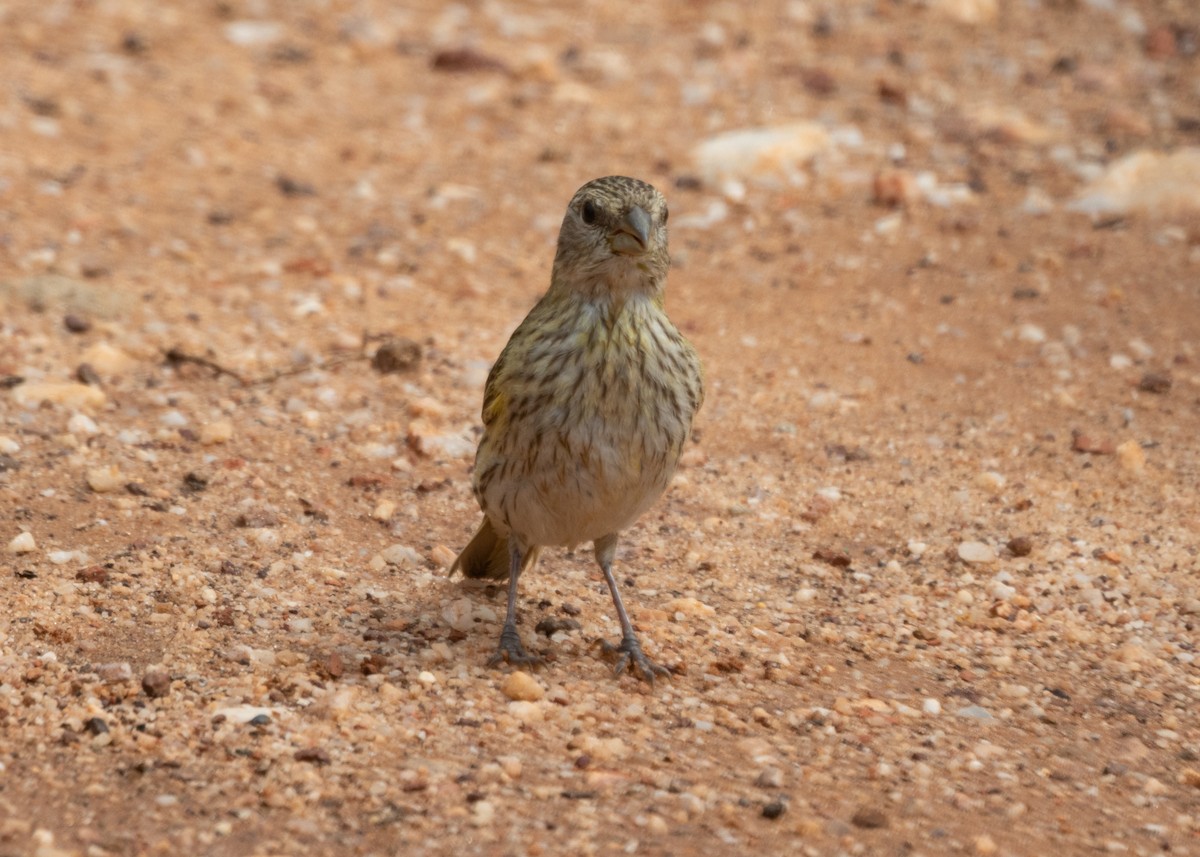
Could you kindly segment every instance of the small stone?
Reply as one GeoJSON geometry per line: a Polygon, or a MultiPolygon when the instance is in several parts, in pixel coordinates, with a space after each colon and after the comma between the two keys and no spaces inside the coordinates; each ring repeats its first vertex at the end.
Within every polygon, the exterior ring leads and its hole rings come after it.
{"type": "Polygon", "coordinates": [[[685,615],[698,616],[714,616],[716,612],[714,608],[694,598],[688,597],[681,597],[672,600],[666,605],[666,609],[673,614],[677,613],[685,615]]]}
{"type": "Polygon", "coordinates": [[[922,706],[922,710],[926,715],[935,716],[942,714],[942,706],[939,700],[935,698],[927,698],[923,700],[922,706]]]}
{"type": "Polygon", "coordinates": [[[329,754],[325,749],[318,747],[309,747],[296,750],[292,757],[297,761],[310,763],[316,765],[325,765],[330,764],[331,758],[329,754]]]}
{"type": "Polygon", "coordinates": [[[1200,789],[1200,770],[1193,768],[1185,768],[1181,773],[1179,779],[1181,784],[1200,789]]]}
{"type": "Polygon", "coordinates": [[[975,838],[974,843],[975,852],[983,857],[990,857],[997,852],[997,846],[994,840],[987,834],[982,834],[975,838]]]}
{"type": "Polygon", "coordinates": [[[889,820],[884,811],[878,807],[862,806],[855,811],[850,822],[857,827],[865,829],[880,829],[888,826],[889,820]]]}
{"type": "Polygon", "coordinates": [[[35,407],[44,402],[61,405],[75,409],[99,409],[107,402],[107,395],[98,388],[81,383],[63,382],[32,382],[19,385],[12,390],[13,400],[22,407],[35,407]]]}
{"type": "Polygon", "coordinates": [[[1119,463],[1123,469],[1130,473],[1139,473],[1144,470],[1146,462],[1146,456],[1141,444],[1134,440],[1128,440],[1117,446],[1116,451],[1119,463]]]}
{"type": "MultiPolygon", "coordinates": [[[[273,711],[272,709],[248,705],[238,705],[221,708],[213,712],[213,720],[224,720],[231,723],[246,724],[253,723],[257,718],[265,717],[269,719],[273,711]]],[[[331,709],[340,714],[344,714],[340,707],[349,704],[348,699],[340,694],[336,694],[329,704],[331,709]]]]}
{"type": "Polygon", "coordinates": [[[394,544],[380,552],[380,556],[387,565],[406,567],[415,567],[422,563],[422,556],[414,549],[404,544],[394,544]]]}
{"type": "Polygon", "coordinates": [[[1019,341],[1036,344],[1040,344],[1046,342],[1047,336],[1043,328],[1037,325],[1030,323],[1020,325],[1017,332],[1017,337],[1019,341]]]}
{"type": "Polygon", "coordinates": [[[520,778],[523,771],[523,764],[519,756],[512,755],[497,757],[497,762],[505,775],[514,780],[520,778]]]}
{"type": "Polygon", "coordinates": [[[725,179],[758,177],[791,174],[834,146],[834,141],[828,129],[818,122],[800,122],[780,126],[731,130],[718,134],[703,141],[693,149],[693,158],[704,182],[718,187],[725,179]]]}
{"type": "Polygon", "coordinates": [[[544,688],[528,674],[519,670],[513,672],[506,676],[501,685],[501,691],[511,700],[534,701],[542,699],[545,693],[544,688]]]}
{"type": "Polygon", "coordinates": [[[544,720],[544,712],[540,704],[534,701],[518,700],[509,702],[508,709],[511,715],[523,723],[537,723],[544,720]]]}
{"type": "Polygon", "coordinates": [[[962,718],[983,721],[992,721],[996,718],[984,708],[978,705],[970,705],[959,708],[955,711],[955,715],[962,718]]]}
{"type": "Polygon", "coordinates": [[[36,543],[33,534],[29,532],[22,532],[12,539],[8,545],[9,552],[17,554],[23,554],[32,552],[37,549],[36,543]]]}
{"type": "Polygon", "coordinates": [[[997,557],[994,550],[985,543],[977,541],[967,541],[959,544],[957,548],[957,554],[960,560],[967,563],[987,563],[995,561],[997,557]]]}
{"type": "Polygon", "coordinates": [[[755,786],[766,789],[778,789],[782,787],[783,783],[783,773],[778,767],[767,767],[760,772],[755,781],[755,786]]]}
{"type": "Polygon", "coordinates": [[[97,735],[104,734],[109,732],[109,728],[105,720],[99,717],[93,717],[83,722],[83,726],[84,730],[93,735],[97,735]]]}
{"type": "Polygon", "coordinates": [[[85,350],[81,356],[81,362],[88,364],[101,374],[110,376],[120,374],[129,370],[135,366],[137,362],[133,357],[120,349],[107,343],[100,342],[85,350]]]}
{"type": "Polygon", "coordinates": [[[1072,433],[1072,447],[1074,451],[1100,455],[1109,455],[1115,453],[1115,445],[1108,439],[1094,437],[1075,429],[1072,433]]]}
{"type": "Polygon", "coordinates": [[[421,358],[421,349],[419,344],[412,340],[405,338],[395,338],[387,341],[378,348],[372,359],[372,367],[381,374],[386,374],[412,371],[419,366],[421,358]]]}
{"type": "Polygon", "coordinates": [[[67,429],[71,434],[89,436],[99,433],[99,428],[93,419],[87,415],[82,413],[76,413],[68,420],[67,429]]]}
{"type": "Polygon", "coordinates": [[[279,40],[285,35],[283,25],[277,22],[268,20],[234,20],[226,24],[224,28],[225,38],[234,45],[241,47],[255,47],[270,44],[279,40]]]}
{"type": "Polygon", "coordinates": [[[1138,385],[1138,389],[1143,392],[1162,395],[1168,393],[1172,387],[1173,381],[1171,374],[1168,372],[1147,372],[1141,378],[1138,385]]]}
{"type": "Polygon", "coordinates": [[[627,757],[630,751],[629,747],[621,737],[601,738],[590,735],[584,737],[578,742],[579,746],[593,762],[610,763],[627,757]]]}
{"type": "Polygon", "coordinates": [[[385,499],[380,501],[372,511],[371,516],[375,521],[386,522],[392,519],[398,505],[393,501],[385,499]]]}
{"type": "Polygon", "coordinates": [[[1161,796],[1166,795],[1169,791],[1169,787],[1154,777],[1149,777],[1143,784],[1142,790],[1148,795],[1153,796],[1161,796]]]}
{"type": "Polygon", "coordinates": [[[241,528],[256,529],[278,527],[280,518],[272,510],[264,508],[252,508],[237,515],[234,520],[234,525],[241,528]]]}
{"type": "Polygon", "coordinates": [[[1001,474],[994,471],[985,471],[978,474],[975,479],[975,483],[979,488],[992,493],[997,493],[1006,485],[1006,478],[1001,474]]]}
{"type": "Polygon", "coordinates": [[[494,822],[495,816],[495,806],[489,800],[479,800],[473,804],[471,822],[473,826],[480,827],[490,826],[494,822]]]}
{"type": "Polygon", "coordinates": [[[457,552],[442,544],[438,544],[431,549],[429,559],[432,564],[438,568],[449,568],[457,557],[457,552]]]}
{"type": "Polygon", "coordinates": [[[548,617],[538,622],[535,628],[535,631],[548,637],[552,636],[556,633],[582,629],[580,623],[576,620],[571,618],[555,617],[548,617]]]}
{"type": "Polygon", "coordinates": [[[443,50],[436,53],[431,62],[431,67],[434,71],[459,73],[470,72],[495,72],[508,73],[508,67],[503,61],[496,57],[483,53],[471,48],[457,48],[443,50]]]}
{"type": "Polygon", "coordinates": [[[1105,172],[1092,182],[1068,205],[1068,209],[1091,215],[1123,215],[1133,211],[1143,211],[1156,216],[1168,217],[1200,209],[1200,147],[1185,146],[1168,153],[1152,150],[1135,151],[1109,164],[1105,172]]]}
{"type": "Polygon", "coordinates": [[[64,326],[70,333],[83,333],[89,331],[92,326],[91,322],[86,318],[74,313],[69,313],[64,316],[63,321],[64,326]]]}
{"type": "Polygon", "coordinates": [[[1008,541],[1006,547],[1013,556],[1018,557],[1023,557],[1027,556],[1032,552],[1033,546],[1031,539],[1024,536],[1017,536],[1008,541]]]}
{"type": "Polygon", "coordinates": [[[123,488],[125,481],[119,468],[115,464],[89,469],[86,473],[86,481],[90,489],[96,493],[109,493],[123,488]]]}
{"type": "Polygon", "coordinates": [[[207,488],[213,477],[212,473],[204,469],[190,471],[183,477],[183,486],[184,490],[190,493],[195,493],[203,491],[207,488]]]}
{"type": "Polygon", "coordinates": [[[156,665],[148,668],[142,677],[142,688],[147,695],[153,698],[160,698],[167,695],[170,689],[171,680],[168,672],[164,667],[156,665]]]}
{"type": "Polygon", "coordinates": [[[117,683],[132,680],[133,674],[131,665],[127,662],[116,662],[99,665],[96,669],[97,674],[101,680],[107,683],[117,683]]]}
{"type": "Polygon", "coordinates": [[[232,421],[228,419],[223,419],[202,425],[199,431],[199,442],[203,445],[214,445],[228,442],[232,438],[234,429],[232,421]]]}
{"type": "Polygon", "coordinates": [[[878,204],[890,207],[897,207],[909,205],[920,197],[920,192],[913,174],[907,170],[896,168],[886,168],[876,174],[873,181],[873,200],[878,204]]]}
{"type": "Polygon", "coordinates": [[[100,372],[97,372],[95,367],[88,362],[83,362],[76,367],[76,379],[81,384],[85,384],[89,386],[99,386],[104,383],[100,376],[100,372]]]}
{"type": "Polygon", "coordinates": [[[762,809],[762,816],[767,819],[774,820],[782,816],[786,810],[786,803],[780,799],[776,799],[764,805],[762,809]]]}

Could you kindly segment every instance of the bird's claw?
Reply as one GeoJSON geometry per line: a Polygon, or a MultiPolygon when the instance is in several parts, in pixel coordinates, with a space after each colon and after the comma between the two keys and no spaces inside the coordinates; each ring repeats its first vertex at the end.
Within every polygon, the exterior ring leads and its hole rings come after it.
{"type": "Polygon", "coordinates": [[[497,649],[487,662],[489,667],[494,667],[504,663],[521,667],[535,667],[543,664],[543,659],[526,651],[515,628],[503,628],[497,649]]]}
{"type": "Polygon", "coordinates": [[[615,657],[614,673],[619,676],[629,668],[653,687],[656,677],[670,677],[670,670],[652,661],[644,654],[636,637],[623,637],[619,644],[613,645],[605,641],[601,641],[601,650],[605,655],[615,657]]]}

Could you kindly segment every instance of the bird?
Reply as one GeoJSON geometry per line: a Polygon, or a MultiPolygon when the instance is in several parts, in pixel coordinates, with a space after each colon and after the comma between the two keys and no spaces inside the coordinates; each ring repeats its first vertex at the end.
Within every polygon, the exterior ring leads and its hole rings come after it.
{"type": "Polygon", "coordinates": [[[476,532],[448,570],[472,578],[507,579],[507,608],[498,646],[488,665],[537,666],[542,659],[525,650],[515,624],[519,576],[534,566],[543,547],[590,543],[610,592],[622,633],[618,644],[601,643],[619,677],[627,668],[649,684],[670,671],[646,657],[624,605],[613,570],[619,535],[649,509],[667,489],[704,398],[704,373],[697,352],[664,312],[664,292],[670,261],[668,249],[668,206],[662,194],[646,181],[624,176],[607,176],[587,182],[571,198],[560,228],[549,288],[513,333],[487,376],[482,407],[483,430],[473,467],[472,488],[484,516],[476,532]]]}

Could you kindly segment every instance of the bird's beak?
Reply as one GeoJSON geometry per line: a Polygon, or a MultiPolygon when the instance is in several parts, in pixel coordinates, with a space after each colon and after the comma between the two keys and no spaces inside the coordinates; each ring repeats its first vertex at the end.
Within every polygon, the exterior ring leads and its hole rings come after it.
{"type": "Polygon", "coordinates": [[[609,236],[610,247],[615,254],[633,256],[642,255],[647,251],[652,224],[650,216],[643,208],[635,205],[628,210],[618,225],[609,236]]]}

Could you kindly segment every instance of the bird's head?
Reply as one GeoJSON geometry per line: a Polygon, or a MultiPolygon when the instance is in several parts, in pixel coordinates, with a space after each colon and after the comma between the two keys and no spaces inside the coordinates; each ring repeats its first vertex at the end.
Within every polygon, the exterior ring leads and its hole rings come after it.
{"type": "Polygon", "coordinates": [[[584,292],[607,291],[613,292],[660,291],[669,266],[667,225],[668,211],[665,199],[653,186],[637,179],[620,176],[609,176],[588,182],[576,192],[569,204],[560,230],[553,279],[554,285],[584,292]]]}

